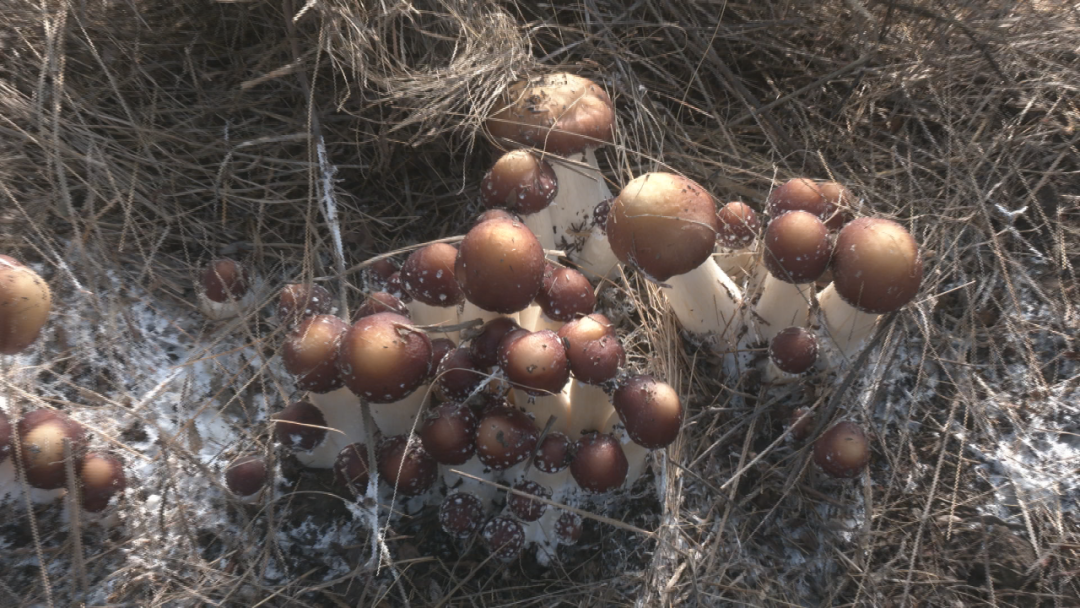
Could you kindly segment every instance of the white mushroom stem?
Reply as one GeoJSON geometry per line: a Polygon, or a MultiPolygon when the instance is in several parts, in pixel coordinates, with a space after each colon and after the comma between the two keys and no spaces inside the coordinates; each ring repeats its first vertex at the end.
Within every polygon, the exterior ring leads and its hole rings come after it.
{"type": "Polygon", "coordinates": [[[205,294],[200,291],[197,296],[198,305],[202,313],[208,318],[212,320],[222,320],[237,317],[252,309],[255,299],[253,291],[249,289],[245,295],[238,299],[228,299],[223,302],[215,302],[209,299],[205,294]]]}
{"type": "Polygon", "coordinates": [[[819,305],[824,321],[825,330],[844,360],[850,360],[857,355],[874,330],[880,315],[862,312],[844,301],[831,283],[818,296],[819,305]]]}
{"type": "MultiPolygon", "coordinates": [[[[16,455],[10,454],[0,465],[0,501],[16,496],[22,492],[22,484],[16,473],[14,461],[16,455]]],[[[46,504],[51,503],[68,493],[65,487],[52,490],[44,490],[27,485],[31,502],[37,504],[46,504]]]]}
{"type": "Polygon", "coordinates": [[[558,249],[564,242],[571,245],[580,243],[582,247],[570,247],[574,252],[570,257],[588,274],[605,277],[617,266],[618,261],[607,244],[607,239],[599,229],[588,229],[592,225],[595,206],[613,196],[597,163],[594,150],[587,149],[582,153],[566,158],[547,157],[558,179],[558,193],[548,208],[554,230],[554,239],[558,249]],[[586,230],[590,230],[588,234],[581,234],[586,230]]]}
{"type": "MultiPolygon", "coordinates": [[[[453,305],[447,307],[433,306],[414,299],[406,304],[413,324],[417,326],[445,326],[454,325],[459,322],[458,307],[453,305]]],[[[446,337],[458,343],[459,332],[436,332],[428,332],[436,337],[446,337]]]]}
{"type": "Polygon", "coordinates": [[[457,491],[468,492],[477,496],[483,503],[486,510],[490,510],[491,502],[498,493],[498,488],[492,484],[484,483],[475,479],[452,472],[456,470],[471,476],[496,481],[499,476],[496,472],[495,476],[475,455],[462,465],[439,465],[443,480],[449,491],[457,491]]]}
{"type": "Polygon", "coordinates": [[[599,227],[593,226],[590,230],[588,235],[578,251],[574,253],[571,257],[588,277],[606,278],[613,275],[618,266],[619,262],[611,248],[606,235],[599,227]]]}
{"type": "Polygon", "coordinates": [[[530,395],[525,391],[516,388],[512,390],[514,401],[517,406],[522,408],[528,413],[532,415],[537,426],[541,428],[545,427],[551,416],[556,418],[552,431],[567,433],[572,423],[572,414],[570,388],[571,384],[569,381],[560,393],[555,394],[538,396],[530,395]]]}
{"type": "Polygon", "coordinates": [[[738,282],[751,273],[755,265],[755,259],[757,255],[756,248],[749,248],[738,250],[734,250],[718,246],[716,252],[713,257],[719,268],[735,282],[738,282]]]}
{"type": "Polygon", "coordinates": [[[395,402],[382,404],[370,403],[372,417],[375,423],[385,436],[390,436],[407,434],[413,431],[417,417],[422,409],[430,390],[430,385],[422,385],[404,398],[395,402]]]}
{"type": "MultiPolygon", "coordinates": [[[[537,559],[542,563],[546,563],[554,555],[558,540],[555,532],[557,521],[564,511],[548,504],[543,514],[537,521],[524,523],[526,543],[534,543],[538,546],[537,559]]],[[[538,483],[552,491],[551,501],[564,504],[568,502],[568,498],[580,492],[579,488],[569,472],[569,468],[553,474],[542,473],[532,466],[524,478],[538,483]]]]}
{"type": "Polygon", "coordinates": [[[800,376],[788,373],[781,370],[776,366],[774,362],[770,359],[766,365],[763,378],[765,382],[773,384],[785,384],[798,381],[800,380],[800,376]]]}
{"type": "Polygon", "coordinates": [[[536,327],[543,312],[540,306],[536,304],[532,304],[517,314],[517,323],[523,328],[529,331],[539,331],[536,327]]]}
{"type": "Polygon", "coordinates": [[[758,339],[768,341],[785,328],[794,326],[805,327],[808,318],[811,294],[815,287],[812,283],[802,285],[785,282],[770,274],[765,278],[761,296],[754,308],[757,318],[756,326],[758,339]]]}
{"type": "Polygon", "coordinates": [[[366,441],[366,435],[358,397],[346,388],[340,388],[325,394],[309,393],[309,401],[321,411],[326,422],[327,432],[325,439],[310,452],[295,451],[296,458],[305,466],[313,468],[331,468],[342,449],[353,443],[366,441]]]}
{"type": "Polygon", "coordinates": [[[569,383],[570,398],[572,410],[570,428],[566,434],[572,441],[576,441],[586,431],[600,430],[614,412],[614,407],[611,403],[609,396],[599,387],[581,382],[575,379],[569,383]]]}
{"type": "Polygon", "coordinates": [[[742,300],[741,291],[710,257],[698,267],[684,274],[670,277],[666,282],[668,286],[662,289],[667,297],[675,315],[686,330],[697,335],[715,337],[715,346],[718,352],[728,352],[734,350],[738,332],[743,324],[740,319],[742,300]]]}
{"type": "Polygon", "coordinates": [[[621,420],[617,413],[613,412],[603,426],[601,432],[610,434],[618,439],[628,462],[628,469],[624,487],[631,487],[644,472],[647,465],[648,454],[651,450],[636,443],[629,437],[621,420]]]}
{"type": "Polygon", "coordinates": [[[531,230],[545,250],[553,250],[558,249],[557,244],[557,231],[554,224],[551,208],[554,204],[554,201],[550,206],[531,214],[521,216],[522,223],[531,230]]]}
{"type": "MultiPolygon", "coordinates": [[[[457,314],[461,322],[466,322],[479,319],[484,323],[497,318],[504,317],[508,317],[518,322],[519,315],[523,315],[526,311],[506,315],[499,313],[484,310],[467,300],[461,306],[457,314]]],[[[454,336],[453,340],[457,343],[458,341],[454,336]]]]}

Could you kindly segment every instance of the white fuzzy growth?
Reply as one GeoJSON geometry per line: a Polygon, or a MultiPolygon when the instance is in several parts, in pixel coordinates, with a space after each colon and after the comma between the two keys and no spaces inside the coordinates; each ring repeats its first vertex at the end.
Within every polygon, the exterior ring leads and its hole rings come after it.
{"type": "MultiPolygon", "coordinates": [[[[406,305],[409,311],[410,317],[415,326],[445,326],[454,325],[459,322],[458,307],[452,305],[447,307],[433,306],[414,299],[406,305]]],[[[446,337],[457,343],[459,339],[459,332],[440,332],[436,330],[427,332],[433,337],[446,337]]]]}
{"type": "Polygon", "coordinates": [[[552,431],[567,433],[571,425],[572,415],[570,389],[571,384],[569,381],[558,394],[534,396],[523,390],[515,388],[512,391],[515,404],[522,408],[529,414],[533,416],[536,425],[541,429],[545,427],[552,416],[556,418],[552,431]]]}
{"type": "Polygon", "coordinates": [[[423,385],[402,399],[393,403],[380,404],[370,403],[370,408],[372,417],[377,427],[387,436],[407,434],[413,430],[417,417],[422,409],[429,391],[429,385],[423,385]]]}
{"type": "Polygon", "coordinates": [[[742,303],[741,291],[710,257],[698,267],[686,273],[669,278],[663,290],[676,317],[687,331],[702,336],[711,336],[714,341],[714,348],[719,352],[729,352],[734,350],[736,338],[743,324],[741,307],[742,303]]]}
{"type": "Polygon", "coordinates": [[[297,459],[305,466],[313,468],[331,468],[342,449],[353,443],[366,441],[366,435],[361,413],[359,400],[348,388],[340,388],[328,393],[322,394],[311,393],[308,400],[323,413],[326,422],[327,434],[323,442],[308,452],[295,452],[297,459]]]}
{"type": "Polygon", "coordinates": [[[754,308],[756,314],[755,328],[758,339],[765,342],[771,341],[773,337],[781,331],[791,326],[806,327],[808,319],[811,293],[814,288],[813,284],[798,285],[783,281],[770,274],[765,280],[760,298],[754,308]]]}
{"type": "Polygon", "coordinates": [[[572,441],[578,439],[584,431],[600,430],[614,413],[614,408],[608,396],[601,388],[581,382],[575,379],[568,384],[572,410],[571,423],[567,435],[572,441]]]}
{"type": "Polygon", "coordinates": [[[849,361],[857,355],[874,330],[880,315],[860,311],[844,301],[836,291],[832,283],[818,297],[820,308],[824,322],[824,328],[843,361],[849,361]]]}

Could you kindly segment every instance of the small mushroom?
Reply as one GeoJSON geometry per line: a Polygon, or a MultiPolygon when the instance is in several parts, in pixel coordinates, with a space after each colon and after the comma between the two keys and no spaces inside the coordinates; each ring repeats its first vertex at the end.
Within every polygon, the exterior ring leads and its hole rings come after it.
{"type": "Polygon", "coordinates": [[[333,308],[332,297],[329,291],[320,285],[296,283],[285,285],[280,292],[277,315],[281,323],[287,327],[291,327],[304,319],[317,315],[330,314],[333,308]]]}
{"type": "Polygon", "coordinates": [[[377,451],[377,459],[380,478],[399,493],[408,496],[420,495],[433,485],[438,475],[438,464],[424,449],[419,441],[410,441],[408,435],[397,435],[383,440],[377,451]]]}
{"type": "Polygon", "coordinates": [[[647,375],[635,375],[620,383],[611,400],[629,436],[636,444],[649,449],[661,449],[672,443],[678,436],[683,418],[683,408],[677,392],[669,385],[647,375]]]}
{"type": "Polygon", "coordinates": [[[767,376],[770,381],[774,381],[800,375],[812,369],[817,361],[818,355],[818,342],[816,336],[808,329],[801,327],[788,327],[776,334],[770,343],[769,350],[770,367],[767,376]]]}
{"type": "Polygon", "coordinates": [[[46,409],[38,409],[25,414],[17,424],[17,435],[20,440],[18,458],[26,479],[30,486],[41,489],[52,490],[65,487],[67,483],[64,443],[66,439],[70,444],[70,452],[75,461],[75,471],[79,470],[86,444],[85,432],[82,425],[58,411],[46,409]]]}
{"type": "Polygon", "coordinates": [[[521,480],[513,486],[513,492],[507,497],[507,505],[512,513],[524,522],[534,522],[541,518],[547,508],[547,504],[534,499],[529,496],[551,499],[552,491],[548,488],[532,480],[521,480]]]}
{"type": "Polygon", "coordinates": [[[501,516],[492,519],[483,526],[481,536],[485,545],[494,558],[503,562],[510,562],[520,556],[525,546],[525,531],[522,524],[508,517],[501,516]]]}
{"type": "Polygon", "coordinates": [[[613,435],[593,432],[576,441],[574,458],[570,468],[573,478],[582,489],[594,493],[602,493],[619,487],[625,482],[629,467],[628,461],[618,440],[613,435]]]}
{"type": "Polygon", "coordinates": [[[112,497],[126,488],[126,478],[122,461],[114,455],[100,452],[92,452],[87,454],[83,460],[79,475],[81,483],[83,509],[88,512],[95,513],[103,511],[107,506],[112,497]]]}
{"type": "Polygon", "coordinates": [[[828,230],[817,216],[804,211],[790,211],[772,220],[766,229],[764,240],[763,262],[769,273],[764,282],[761,295],[755,307],[758,319],[757,332],[759,339],[767,342],[783,329],[792,326],[802,326],[807,323],[810,306],[811,295],[815,290],[814,282],[827,270],[833,249],[828,230]]]}
{"type": "Polygon", "coordinates": [[[370,476],[370,468],[368,460],[367,445],[363,443],[353,443],[344,447],[339,453],[333,466],[336,484],[354,496],[362,496],[366,491],[370,476]]]}
{"type": "Polygon", "coordinates": [[[48,318],[51,308],[51,292],[46,282],[34,271],[8,256],[0,256],[0,354],[11,355],[21,352],[35,341],[48,318]]]}
{"type": "Polygon", "coordinates": [[[327,436],[327,422],[323,413],[320,409],[308,401],[302,400],[290,404],[273,417],[275,437],[279,443],[293,451],[309,452],[324,442],[327,436]]]}
{"type": "Polygon", "coordinates": [[[843,421],[836,424],[825,432],[814,442],[813,451],[814,462],[833,478],[853,478],[858,476],[869,462],[870,456],[869,441],[864,430],[854,422],[843,421]]]}
{"type": "Polygon", "coordinates": [[[253,300],[249,288],[249,278],[243,265],[232,259],[224,258],[211,261],[202,271],[197,289],[200,307],[207,317],[216,320],[234,317],[245,311],[253,300]]]}
{"type": "Polygon", "coordinates": [[[467,539],[481,529],[485,515],[482,499],[472,494],[464,492],[456,492],[447,496],[440,505],[438,518],[440,525],[445,532],[458,539],[467,539]]]}
{"type": "Polygon", "coordinates": [[[494,407],[486,412],[479,422],[476,440],[477,455],[482,463],[496,470],[504,470],[525,460],[535,449],[540,432],[531,418],[522,411],[509,407],[494,407]]]}
{"type": "Polygon", "coordinates": [[[259,455],[245,455],[239,457],[229,464],[225,472],[225,482],[228,489],[235,495],[242,498],[247,498],[256,495],[267,483],[269,475],[266,459],[259,455]]]}
{"type": "Polygon", "coordinates": [[[338,317],[330,315],[316,315],[301,322],[287,337],[282,347],[282,360],[287,371],[296,377],[297,386],[301,389],[321,393],[327,393],[343,386],[343,381],[337,363],[339,344],[349,326],[338,317]]]}
{"type": "Polygon", "coordinates": [[[444,403],[427,413],[424,417],[418,433],[425,450],[440,464],[453,465],[461,465],[468,461],[475,452],[475,441],[479,420],[469,407],[459,403],[444,403]]]}
{"type": "Polygon", "coordinates": [[[469,231],[461,243],[455,267],[456,277],[467,300],[483,311],[505,314],[517,312],[529,306],[543,286],[544,252],[539,241],[525,225],[510,220],[494,219],[477,224],[469,231]]]}

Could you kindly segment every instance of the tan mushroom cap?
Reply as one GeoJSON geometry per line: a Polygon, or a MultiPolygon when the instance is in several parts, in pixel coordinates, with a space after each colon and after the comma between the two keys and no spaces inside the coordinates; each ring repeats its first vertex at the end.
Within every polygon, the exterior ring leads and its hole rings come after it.
{"type": "Polygon", "coordinates": [[[19,443],[19,461],[22,465],[27,482],[33,487],[48,490],[62,488],[67,482],[65,459],[64,439],[69,440],[76,471],[80,469],[86,442],[85,432],[82,425],[56,410],[38,409],[25,414],[17,424],[19,443]]]}
{"type": "Polygon", "coordinates": [[[0,354],[9,355],[19,353],[36,340],[48,317],[51,307],[51,292],[47,284],[35,271],[4,255],[0,262],[0,354]]]}
{"type": "Polygon", "coordinates": [[[201,287],[206,297],[210,300],[217,303],[223,303],[229,300],[237,300],[243,297],[248,291],[248,278],[245,268],[239,262],[226,258],[211,261],[204,270],[201,279],[201,287]]]}
{"type": "Polygon", "coordinates": [[[299,388],[319,393],[326,393],[341,387],[343,383],[337,365],[337,355],[341,337],[348,328],[348,324],[336,316],[330,315],[316,315],[301,322],[285,339],[282,349],[282,360],[287,371],[295,376],[299,388]]]}
{"type": "Polygon", "coordinates": [[[392,313],[379,313],[359,319],[342,336],[338,351],[337,364],[345,385],[355,394],[374,403],[390,403],[401,400],[419,387],[428,376],[432,352],[430,339],[424,332],[418,329],[405,317],[392,313]]]}
{"type": "Polygon", "coordinates": [[[799,284],[812,283],[825,272],[829,265],[832,249],[827,228],[816,215],[803,211],[791,211],[772,220],[767,227],[764,238],[765,248],[763,260],[767,269],[775,278],[788,283],[799,284]]]}
{"type": "Polygon", "coordinates": [[[123,468],[123,463],[114,455],[103,453],[92,453],[86,455],[79,473],[82,486],[82,504],[85,511],[92,512],[100,512],[106,508],[111,497],[126,488],[126,479],[123,468]]]}
{"type": "Polygon", "coordinates": [[[637,444],[650,449],[660,449],[672,443],[678,436],[683,418],[683,408],[677,392],[669,385],[646,375],[637,375],[628,379],[613,393],[612,402],[630,437],[637,444]]]}
{"type": "Polygon", "coordinates": [[[521,215],[530,215],[547,208],[554,199],[558,191],[558,182],[553,168],[530,151],[521,149],[510,151],[502,156],[481,180],[481,201],[487,209],[503,207],[521,215]]]}
{"type": "Polygon", "coordinates": [[[859,475],[869,462],[871,454],[868,437],[862,427],[852,421],[841,421],[822,434],[815,442],[813,448],[813,456],[815,463],[831,476],[837,478],[853,478],[859,475]]]}
{"type": "Polygon", "coordinates": [[[498,144],[513,147],[525,146],[537,148],[557,155],[566,156],[582,152],[587,148],[594,148],[613,141],[615,113],[610,97],[603,89],[591,80],[570,73],[557,73],[514,83],[507,91],[505,105],[487,120],[488,131],[498,144]]]}
{"type": "Polygon", "coordinates": [[[706,261],[713,252],[718,228],[717,212],[713,198],[703,187],[688,178],[668,173],[649,173],[631,180],[623,189],[612,205],[608,215],[607,232],[611,249],[622,263],[635,266],[656,280],[663,281],[694,269],[706,261]]]}
{"type": "Polygon", "coordinates": [[[767,201],[767,209],[770,216],[775,218],[788,212],[798,210],[812,213],[824,222],[829,230],[838,230],[850,217],[855,198],[847,188],[835,181],[819,182],[805,178],[795,178],[786,182],[771,192],[767,201]]]}
{"type": "Polygon", "coordinates": [[[911,234],[898,223],[882,218],[859,218],[847,224],[838,234],[832,265],[834,288],[844,301],[863,312],[881,314],[896,310],[908,303],[918,292],[922,280],[923,266],[919,248],[911,234]]]}
{"type": "Polygon", "coordinates": [[[733,250],[742,250],[753,244],[761,227],[756,212],[747,204],[737,201],[732,201],[723,206],[718,213],[719,230],[718,235],[718,242],[723,246],[733,250]]]}
{"type": "Polygon", "coordinates": [[[460,246],[455,267],[456,277],[466,298],[482,310],[507,314],[522,310],[528,306],[542,289],[545,264],[544,250],[534,234],[523,224],[503,219],[492,219],[474,226],[466,235],[460,246]]]}
{"type": "Polygon", "coordinates": [[[402,284],[405,290],[415,299],[430,306],[445,307],[455,306],[463,301],[464,297],[455,277],[455,264],[458,253],[457,248],[447,243],[433,243],[415,251],[407,258],[400,271],[402,284]]]}

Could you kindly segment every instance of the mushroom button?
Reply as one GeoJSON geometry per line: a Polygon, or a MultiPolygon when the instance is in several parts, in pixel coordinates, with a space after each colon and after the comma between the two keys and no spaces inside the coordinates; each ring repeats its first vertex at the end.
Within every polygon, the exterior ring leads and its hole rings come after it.
{"type": "Polygon", "coordinates": [[[283,324],[290,326],[306,318],[321,314],[329,314],[332,309],[332,297],[328,290],[318,285],[297,283],[284,286],[280,293],[277,314],[283,324]]]}
{"type": "Polygon", "coordinates": [[[468,406],[458,403],[444,403],[425,414],[418,433],[425,450],[440,464],[453,465],[462,465],[474,455],[476,434],[479,422],[476,416],[468,406]]]}
{"type": "Polygon", "coordinates": [[[70,443],[70,452],[75,461],[75,471],[80,468],[86,441],[85,432],[82,425],[63,414],[54,410],[38,409],[25,414],[17,423],[17,435],[19,439],[19,461],[22,465],[27,482],[33,487],[41,489],[52,490],[64,487],[67,482],[65,463],[65,439],[70,443]]]}
{"type": "Polygon", "coordinates": [[[484,517],[483,501],[471,493],[455,492],[444,499],[440,506],[438,519],[443,530],[455,538],[468,538],[478,531],[483,523],[484,517]]]}
{"type": "Polygon", "coordinates": [[[248,497],[255,494],[264,487],[268,479],[268,469],[266,461],[261,455],[245,455],[238,458],[229,464],[225,472],[225,481],[228,488],[233,494],[239,497],[248,497]]]}
{"type": "Polygon", "coordinates": [[[556,196],[558,188],[556,175],[550,164],[539,158],[529,150],[519,149],[503,154],[481,181],[481,202],[488,208],[504,207],[517,214],[526,215],[536,213],[546,208],[556,196]]]}
{"type": "Polygon", "coordinates": [[[370,478],[370,466],[368,460],[367,444],[362,443],[354,443],[344,447],[337,456],[333,466],[336,483],[352,495],[359,496],[364,494],[370,478]]]}
{"type": "Polygon", "coordinates": [[[384,439],[377,451],[378,470],[382,479],[399,493],[408,496],[414,496],[422,493],[433,485],[438,475],[438,464],[424,449],[418,440],[410,442],[408,435],[398,435],[384,439]]]}
{"type": "Polygon", "coordinates": [[[36,340],[48,317],[51,307],[51,292],[47,284],[36,272],[7,256],[0,256],[0,327],[0,354],[10,355],[21,352],[36,340]]]}
{"type": "Polygon", "coordinates": [[[340,340],[348,328],[347,324],[338,317],[330,315],[318,315],[304,320],[291,332],[283,344],[282,357],[286,370],[295,376],[298,388],[319,393],[326,393],[341,387],[343,383],[337,365],[337,359],[340,340]]]}
{"type": "Polygon", "coordinates": [[[829,475],[836,478],[853,478],[859,475],[866,466],[870,458],[869,442],[864,430],[854,422],[843,421],[836,424],[824,433],[814,442],[813,453],[814,462],[829,475]]]}
{"type": "Polygon", "coordinates": [[[104,510],[112,496],[126,489],[126,479],[121,460],[114,455],[102,453],[88,453],[84,459],[79,474],[82,492],[82,507],[88,512],[99,512],[104,510]]]}
{"type": "Polygon", "coordinates": [[[510,382],[534,396],[559,393],[569,380],[570,369],[564,345],[556,333],[549,329],[525,334],[515,340],[509,341],[505,339],[500,347],[500,365],[510,382]]]}
{"type": "Polygon", "coordinates": [[[497,470],[504,470],[523,461],[533,453],[537,443],[539,431],[530,417],[522,411],[509,407],[493,407],[484,414],[479,423],[476,438],[476,448],[478,457],[483,464],[497,470]]]}
{"type": "Polygon", "coordinates": [[[200,285],[205,296],[214,303],[223,303],[229,300],[239,300],[248,292],[248,279],[245,269],[239,262],[229,259],[218,259],[209,263],[202,273],[200,285]]]}
{"type": "Polygon", "coordinates": [[[773,364],[781,371],[790,374],[801,374],[811,369],[817,361],[818,351],[818,342],[814,334],[806,328],[798,327],[788,327],[773,337],[769,347],[769,357],[773,364]]]}
{"type": "Polygon", "coordinates": [[[717,240],[722,246],[732,250],[740,250],[749,247],[757,237],[760,225],[756,212],[748,205],[742,202],[734,201],[726,204],[718,213],[718,219],[719,229],[717,235],[717,240]]]}
{"type": "Polygon", "coordinates": [[[617,388],[612,398],[612,402],[630,437],[637,444],[650,449],[660,449],[672,443],[678,437],[683,417],[683,409],[678,394],[671,386],[648,375],[637,375],[628,379],[617,388]]]}
{"type": "Polygon", "coordinates": [[[501,516],[493,519],[484,525],[481,534],[484,543],[494,558],[507,563],[517,558],[525,548],[525,533],[522,524],[508,517],[501,516]]]}
{"type": "Polygon", "coordinates": [[[540,497],[549,500],[552,496],[552,491],[546,487],[532,480],[522,480],[515,484],[513,488],[514,492],[507,497],[507,504],[511,511],[522,521],[531,522],[539,520],[543,515],[548,505],[530,497],[540,497]]]}
{"type": "Polygon", "coordinates": [[[550,272],[545,272],[543,287],[536,298],[536,302],[547,317],[555,321],[568,322],[576,318],[592,313],[595,307],[596,301],[592,285],[584,275],[573,269],[562,267],[557,268],[549,267],[550,272]]]}
{"type": "Polygon", "coordinates": [[[850,210],[854,202],[854,197],[846,187],[834,181],[818,182],[804,178],[794,178],[778,187],[771,192],[766,203],[768,212],[772,218],[776,218],[788,212],[797,210],[811,213],[820,219],[829,230],[838,230],[850,217],[850,210]]]}
{"type": "Polygon", "coordinates": [[[404,289],[416,300],[430,306],[445,307],[455,306],[463,301],[464,297],[455,276],[455,262],[459,253],[454,246],[446,243],[433,243],[415,251],[407,258],[401,269],[401,279],[404,289]]]}
{"type": "Polygon", "coordinates": [[[574,458],[570,468],[573,478],[581,488],[589,492],[598,493],[604,492],[617,488],[623,484],[627,476],[629,465],[619,441],[612,435],[593,432],[576,441],[574,458]]]}
{"type": "Polygon", "coordinates": [[[908,303],[918,292],[922,280],[923,266],[918,246],[909,232],[896,222],[881,218],[859,218],[847,224],[838,234],[832,267],[835,290],[847,303],[862,312],[880,314],[896,310],[908,303]]]}
{"type": "Polygon", "coordinates": [[[290,404],[273,417],[275,438],[283,445],[293,450],[305,452],[313,449],[321,444],[327,436],[326,420],[322,410],[304,399],[290,404]]]}

